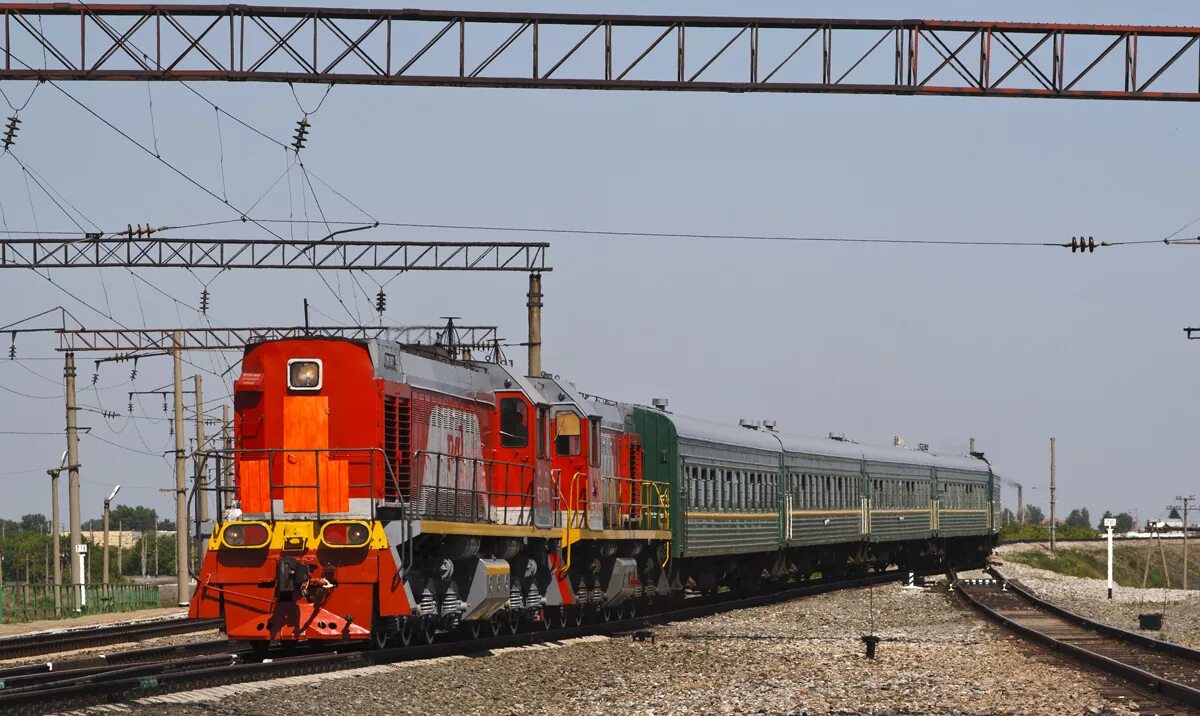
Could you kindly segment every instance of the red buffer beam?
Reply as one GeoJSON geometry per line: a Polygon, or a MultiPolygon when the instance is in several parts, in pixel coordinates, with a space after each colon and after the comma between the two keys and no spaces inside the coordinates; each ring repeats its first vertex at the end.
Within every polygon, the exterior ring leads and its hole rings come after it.
{"type": "Polygon", "coordinates": [[[695,17],[236,6],[35,4],[0,4],[0,80],[192,80],[302,82],[475,87],[845,93],[1196,101],[1200,97],[1200,27],[733,17],[695,17]]]}

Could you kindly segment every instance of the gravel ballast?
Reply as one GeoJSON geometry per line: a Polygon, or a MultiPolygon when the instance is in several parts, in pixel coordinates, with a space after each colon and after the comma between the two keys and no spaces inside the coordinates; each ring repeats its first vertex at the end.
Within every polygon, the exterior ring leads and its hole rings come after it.
{"type": "Polygon", "coordinates": [[[137,712],[195,716],[221,714],[295,715],[300,704],[306,714],[416,715],[637,714],[664,716],[695,714],[1132,714],[1100,694],[1103,678],[1061,662],[982,621],[949,593],[889,586],[844,591],[655,628],[656,642],[635,642],[628,637],[590,640],[563,647],[515,649],[489,658],[460,658],[368,669],[357,675],[317,676],[251,691],[189,704],[150,703],[136,708],[137,712]],[[860,637],[872,626],[883,639],[876,660],[866,660],[860,637]]]}

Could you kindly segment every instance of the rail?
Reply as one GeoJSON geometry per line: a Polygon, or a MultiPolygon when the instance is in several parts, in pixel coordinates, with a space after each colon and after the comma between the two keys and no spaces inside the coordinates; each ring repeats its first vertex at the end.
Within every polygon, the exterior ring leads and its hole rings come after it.
{"type": "MultiPolygon", "coordinates": [[[[455,639],[428,645],[395,647],[379,650],[342,650],[312,654],[281,655],[262,661],[226,663],[214,666],[163,659],[156,671],[132,671],[125,663],[106,671],[98,671],[89,679],[79,679],[49,688],[44,684],[39,688],[0,690],[0,713],[44,713],[74,710],[93,705],[117,703],[181,691],[291,676],[307,676],[317,673],[421,659],[467,656],[499,649],[600,634],[626,634],[658,624],[705,617],[742,608],[759,607],[837,590],[899,581],[907,572],[891,571],[843,580],[821,579],[789,586],[767,594],[738,599],[728,592],[689,600],[687,605],[619,621],[590,623],[562,628],[539,629],[494,637],[455,639]]],[[[659,606],[675,605],[672,600],[660,600],[659,606]]]]}
{"type": "MultiPolygon", "coordinates": [[[[1162,663],[1164,658],[1187,663],[1180,673],[1195,673],[1200,661],[1200,651],[1128,631],[1084,617],[1042,599],[1008,579],[993,567],[987,570],[1004,590],[1030,605],[1095,637],[1087,641],[1093,648],[1082,646],[1061,629],[1035,628],[992,607],[980,595],[987,593],[962,584],[952,569],[949,575],[957,590],[969,604],[990,619],[1032,641],[1039,643],[1079,661],[1183,704],[1194,707],[1200,706],[1200,682],[1185,684],[1160,673],[1153,673],[1128,660],[1123,654],[1120,660],[1102,652],[1102,639],[1136,648],[1129,655],[1133,661],[1144,658],[1143,664],[1159,669],[1171,665],[1162,663]]],[[[1037,623],[1044,624],[1044,617],[1037,623]]]]}
{"type": "Polygon", "coordinates": [[[158,585],[110,584],[86,584],[81,590],[78,584],[25,584],[11,583],[0,585],[0,622],[21,622],[34,620],[63,618],[94,613],[121,612],[160,607],[158,585]]]}

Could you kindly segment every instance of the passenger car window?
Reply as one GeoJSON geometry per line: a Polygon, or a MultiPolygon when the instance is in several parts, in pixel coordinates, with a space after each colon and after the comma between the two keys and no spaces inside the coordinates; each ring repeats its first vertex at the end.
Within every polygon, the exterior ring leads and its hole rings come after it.
{"type": "Polygon", "coordinates": [[[502,447],[515,448],[527,447],[529,443],[528,409],[522,398],[511,397],[500,399],[500,424],[501,438],[500,443],[502,447]]]}

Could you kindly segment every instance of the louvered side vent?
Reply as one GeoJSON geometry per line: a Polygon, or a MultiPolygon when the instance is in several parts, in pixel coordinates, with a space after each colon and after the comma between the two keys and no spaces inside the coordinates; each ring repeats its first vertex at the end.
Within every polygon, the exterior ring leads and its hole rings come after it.
{"type": "Polygon", "coordinates": [[[397,488],[391,476],[397,475],[397,454],[399,450],[397,424],[397,398],[393,396],[384,396],[384,448],[386,467],[384,488],[385,502],[398,502],[397,488]]]}
{"type": "Polygon", "coordinates": [[[411,437],[412,424],[410,400],[403,398],[397,400],[396,413],[397,435],[397,447],[396,454],[398,458],[396,473],[401,497],[406,499],[410,496],[412,472],[411,437]]]}

